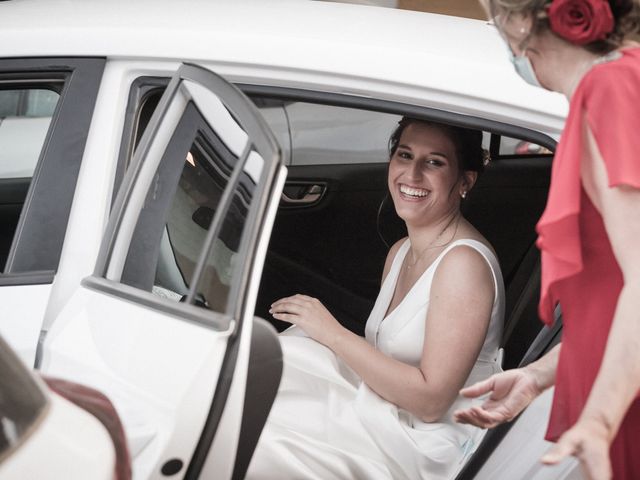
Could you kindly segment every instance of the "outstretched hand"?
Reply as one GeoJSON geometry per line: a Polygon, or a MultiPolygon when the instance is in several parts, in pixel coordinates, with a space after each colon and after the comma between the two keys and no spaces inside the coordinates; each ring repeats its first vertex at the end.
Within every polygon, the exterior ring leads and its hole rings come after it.
{"type": "Polygon", "coordinates": [[[608,480],[612,478],[612,470],[609,456],[610,436],[608,428],[600,421],[588,419],[580,419],[574,426],[563,434],[558,441],[541,459],[542,463],[549,465],[554,465],[571,455],[576,457],[580,462],[583,470],[589,480],[608,480]]]}
{"type": "Polygon", "coordinates": [[[526,369],[520,368],[496,374],[483,381],[477,383],[460,391],[463,396],[470,398],[475,398],[490,393],[489,397],[482,405],[454,411],[454,420],[460,423],[471,424],[483,428],[492,428],[501,423],[512,420],[538,396],[543,391],[538,385],[533,374],[526,369]]]}
{"type": "Polygon", "coordinates": [[[293,296],[283,298],[272,304],[269,311],[275,319],[291,323],[296,325],[303,329],[310,337],[327,346],[331,347],[331,344],[344,328],[331,314],[318,299],[304,295],[298,294],[293,296]]]}

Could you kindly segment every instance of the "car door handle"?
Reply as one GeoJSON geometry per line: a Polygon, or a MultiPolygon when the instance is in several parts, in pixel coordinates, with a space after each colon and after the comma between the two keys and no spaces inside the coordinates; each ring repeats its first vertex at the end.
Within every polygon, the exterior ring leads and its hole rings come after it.
{"type": "Polygon", "coordinates": [[[287,206],[309,206],[318,203],[323,196],[326,190],[326,185],[317,183],[301,183],[299,184],[287,184],[282,193],[282,203],[287,206]]]}

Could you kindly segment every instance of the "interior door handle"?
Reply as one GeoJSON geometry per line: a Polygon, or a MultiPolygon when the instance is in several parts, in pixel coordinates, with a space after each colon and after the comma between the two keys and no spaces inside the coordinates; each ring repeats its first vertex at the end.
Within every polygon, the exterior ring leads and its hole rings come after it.
{"type": "Polygon", "coordinates": [[[283,204],[290,206],[307,206],[315,204],[322,198],[326,190],[326,185],[314,183],[308,184],[287,184],[284,189],[281,198],[283,204]]]}

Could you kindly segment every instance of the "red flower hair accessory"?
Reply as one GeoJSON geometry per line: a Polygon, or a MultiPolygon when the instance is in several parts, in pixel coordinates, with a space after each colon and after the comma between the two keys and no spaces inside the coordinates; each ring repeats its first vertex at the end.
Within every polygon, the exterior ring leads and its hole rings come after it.
{"type": "Polygon", "coordinates": [[[552,0],[547,12],[551,28],[556,34],[574,44],[583,45],[598,40],[602,40],[613,31],[614,23],[613,15],[608,0],[552,0]]]}

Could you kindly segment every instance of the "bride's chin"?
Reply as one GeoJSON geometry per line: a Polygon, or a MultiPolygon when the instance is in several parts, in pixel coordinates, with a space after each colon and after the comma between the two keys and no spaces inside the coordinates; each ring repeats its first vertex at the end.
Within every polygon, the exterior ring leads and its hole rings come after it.
{"type": "Polygon", "coordinates": [[[421,221],[424,217],[424,216],[415,211],[409,212],[404,211],[400,210],[400,211],[396,210],[397,215],[408,225],[416,224],[418,223],[422,223],[421,221]]]}

